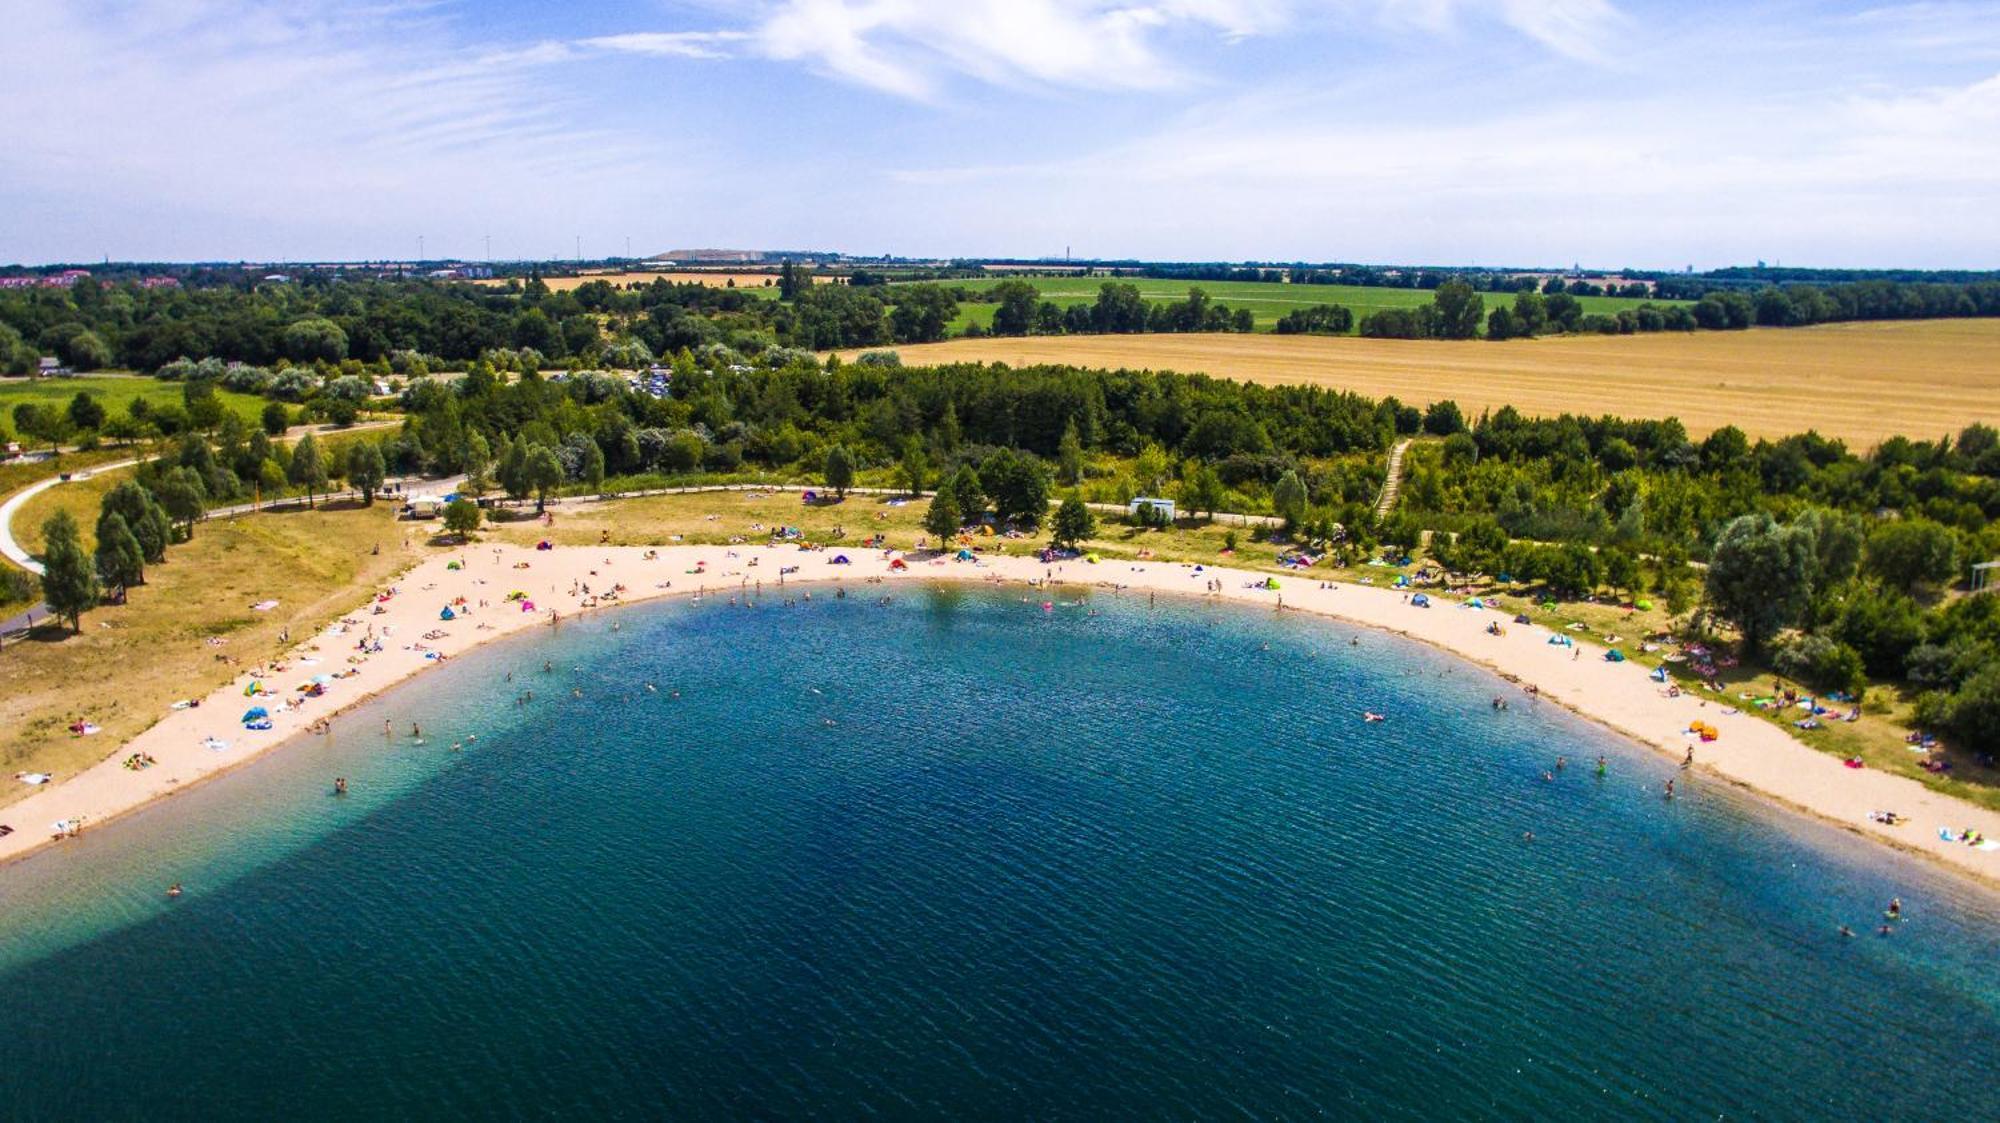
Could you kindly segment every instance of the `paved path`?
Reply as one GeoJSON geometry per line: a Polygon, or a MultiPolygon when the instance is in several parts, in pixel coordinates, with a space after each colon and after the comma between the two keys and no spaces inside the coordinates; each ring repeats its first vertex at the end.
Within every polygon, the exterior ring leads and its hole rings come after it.
{"type": "MultiPolygon", "coordinates": [[[[13,519],[20,509],[35,496],[66,481],[59,474],[30,485],[0,502],[0,555],[30,573],[41,575],[44,568],[17,542],[12,530],[13,519]]],[[[402,424],[400,419],[357,424],[344,429],[317,426],[297,427],[288,431],[283,440],[294,440],[308,432],[320,435],[373,430],[402,424]]],[[[89,468],[74,478],[84,478],[132,467],[149,457],[138,457],[89,468]]],[[[243,512],[253,508],[249,505],[208,512],[203,518],[208,518],[243,512]]]]}

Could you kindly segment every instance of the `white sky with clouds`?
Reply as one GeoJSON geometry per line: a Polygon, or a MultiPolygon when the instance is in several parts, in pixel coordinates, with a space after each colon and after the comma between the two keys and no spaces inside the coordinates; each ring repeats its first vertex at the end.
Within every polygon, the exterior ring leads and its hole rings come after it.
{"type": "Polygon", "coordinates": [[[1825,265],[2000,266],[2000,2],[1859,4],[1606,0],[764,0],[574,4],[456,0],[0,0],[6,46],[0,86],[0,260],[410,258],[421,234],[430,256],[513,257],[592,256],[702,245],[903,253],[1077,256],[1680,267],[1768,261],[1825,265]]]}

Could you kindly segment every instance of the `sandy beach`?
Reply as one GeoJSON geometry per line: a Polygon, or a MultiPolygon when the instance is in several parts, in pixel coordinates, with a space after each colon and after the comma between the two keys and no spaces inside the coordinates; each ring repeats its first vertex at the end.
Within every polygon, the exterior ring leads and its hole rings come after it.
{"type": "Polygon", "coordinates": [[[302,640],[275,666],[246,673],[192,706],[176,710],[81,774],[58,777],[0,813],[14,831],[0,839],[0,864],[16,860],[57,841],[56,823],[80,824],[85,830],[255,759],[368,699],[490,639],[619,605],[675,596],[773,594],[782,582],[911,585],[942,581],[984,581],[1021,587],[1048,577],[1067,587],[1203,596],[1281,610],[1319,613],[1424,641],[1518,680],[1508,702],[1525,705],[1527,688],[1678,760],[1695,745],[1695,779],[1722,778],[1873,839],[1921,854],[2000,889],[2000,853],[1940,839],[1940,826],[2000,838],[2000,814],[1939,794],[1903,777],[1848,767],[1756,716],[1735,712],[1736,700],[1694,690],[1674,697],[1639,664],[1606,662],[1600,648],[1554,646],[1550,630],[1432,594],[1430,608],[1413,607],[1398,590],[1346,583],[1322,589],[1312,575],[1279,578],[1279,589],[1266,588],[1267,574],[1163,562],[1062,563],[1047,567],[1032,556],[982,557],[977,564],[851,548],[852,564],[834,564],[838,550],[804,551],[792,546],[567,547],[544,551],[475,544],[419,563],[325,631],[302,640]],[[247,730],[241,718],[254,705],[269,709],[270,729],[247,730]],[[1701,744],[1687,731],[1698,720],[1718,729],[1718,739],[1701,744]],[[1869,814],[1883,809],[1899,813],[1901,826],[1872,822],[1869,814]],[[124,766],[134,753],[155,761],[141,770],[124,766]],[[891,570],[891,557],[904,557],[907,569],[891,570]],[[439,618],[447,605],[456,605],[452,621],[439,618]],[[316,679],[324,694],[305,696],[316,679]],[[249,696],[254,683],[271,693],[249,696]]]}

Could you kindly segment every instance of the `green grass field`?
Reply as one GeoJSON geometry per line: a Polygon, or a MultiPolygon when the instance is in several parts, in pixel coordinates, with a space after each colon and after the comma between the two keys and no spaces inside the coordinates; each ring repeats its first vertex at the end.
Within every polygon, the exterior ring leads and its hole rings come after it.
{"type": "MultiPolygon", "coordinates": [[[[29,402],[45,407],[66,408],[77,393],[87,391],[95,397],[110,416],[124,416],[133,400],[142,398],[155,406],[183,401],[181,384],[139,375],[121,374],[93,374],[71,378],[26,380],[22,379],[0,379],[0,428],[18,440],[12,421],[12,411],[18,403],[29,402]]],[[[254,426],[266,402],[265,398],[218,389],[222,402],[254,426]]]]}
{"type": "MultiPolygon", "coordinates": [[[[1027,277],[1045,299],[1063,306],[1094,301],[1101,286],[1109,280],[1135,284],[1148,302],[1168,303],[1184,299],[1189,287],[1199,287],[1213,300],[1232,309],[1249,308],[1259,331],[1269,331],[1286,312],[1318,304],[1341,304],[1353,310],[1357,320],[1371,312],[1393,308],[1414,308],[1430,301],[1432,294],[1425,290],[1333,285],[1299,285],[1273,282],[1195,281],[1129,277],[1027,277]]],[[[995,308],[992,304],[962,304],[950,331],[958,335],[970,323],[990,325],[995,308]]],[[[1580,297],[1585,313],[1610,313],[1647,303],[1639,299],[1608,297],[1580,297]]],[[[1009,278],[996,277],[943,282],[973,291],[987,290],[1009,278]]],[[[1489,310],[1512,297],[1482,293],[1489,310]]]]}

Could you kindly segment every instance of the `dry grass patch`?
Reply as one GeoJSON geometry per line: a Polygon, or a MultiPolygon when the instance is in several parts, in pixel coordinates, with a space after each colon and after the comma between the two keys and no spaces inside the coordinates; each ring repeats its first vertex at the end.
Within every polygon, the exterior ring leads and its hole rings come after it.
{"type": "Polygon", "coordinates": [[[2000,320],[1938,320],[1682,334],[1555,337],[1509,343],[1417,341],[1263,335],[1068,336],[965,340],[898,348],[906,365],[983,361],[1198,372],[1259,383],[1316,385],[1421,405],[1449,397],[1473,414],[1510,404],[1530,415],[1582,414],[1680,418],[1695,436],[1734,423],[1753,436],[1777,437],[1813,429],[1864,449],[1894,434],[1926,439],[1956,432],[1973,421],[2000,422],[2000,320]]]}
{"type": "Polygon", "coordinates": [[[44,629],[0,652],[0,805],[11,802],[33,790],[5,779],[20,770],[47,771],[64,777],[88,767],[164,716],[174,699],[203,696],[232,679],[243,668],[277,654],[280,629],[302,638],[356,605],[367,590],[416,558],[403,550],[404,531],[385,504],[371,508],[272,513],[206,524],[193,542],[174,547],[167,564],[148,567],[148,585],[132,591],[128,604],[88,612],[80,635],[44,629]],[[100,725],[104,732],[87,738],[69,735],[65,726],[80,717],[100,725]],[[275,610],[259,613],[249,607],[268,598],[281,602],[275,610]],[[220,647],[205,642],[211,635],[224,640],[220,647]]]}

